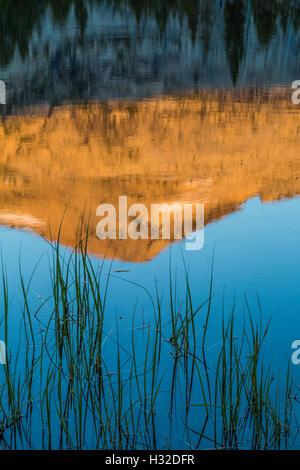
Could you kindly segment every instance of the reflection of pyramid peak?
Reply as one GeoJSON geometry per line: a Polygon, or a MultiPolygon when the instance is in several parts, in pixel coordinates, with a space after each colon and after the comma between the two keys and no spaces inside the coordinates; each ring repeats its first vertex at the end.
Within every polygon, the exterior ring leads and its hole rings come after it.
{"type": "MultiPolygon", "coordinates": [[[[2,223],[35,230],[50,239],[48,225],[50,220],[52,233],[56,234],[66,204],[68,205],[61,240],[64,245],[72,246],[78,219],[84,207],[91,212],[90,227],[95,230],[97,222],[96,209],[100,203],[117,204],[119,195],[128,195],[129,203],[142,202],[148,207],[155,203],[205,203],[205,221],[209,223],[235,211],[249,198],[258,195],[264,200],[275,200],[300,194],[299,125],[300,108],[292,105],[290,89],[260,90],[247,89],[238,91],[213,91],[179,97],[165,97],[133,103],[95,103],[57,107],[47,114],[43,111],[8,117],[0,123],[0,212],[2,223]]],[[[109,245],[119,258],[131,261],[145,261],[157,255],[170,242],[159,240],[131,240],[102,242],[93,237],[90,241],[90,252],[104,256],[109,245]]]]}

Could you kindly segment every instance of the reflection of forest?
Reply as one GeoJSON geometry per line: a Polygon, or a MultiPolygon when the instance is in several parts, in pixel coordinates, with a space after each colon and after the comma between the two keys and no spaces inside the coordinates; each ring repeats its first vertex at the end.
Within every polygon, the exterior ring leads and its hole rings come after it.
{"type": "MultiPolygon", "coordinates": [[[[53,233],[57,233],[65,205],[68,204],[61,240],[65,245],[72,245],[75,226],[84,207],[91,210],[91,226],[94,231],[99,219],[95,216],[97,206],[102,203],[113,203],[117,208],[119,195],[127,195],[129,204],[137,202],[144,203],[149,208],[152,203],[205,203],[205,223],[213,222],[239,209],[241,205],[251,197],[260,196],[263,201],[274,201],[300,194],[299,118],[300,110],[290,102],[290,90],[277,89],[256,91],[252,89],[240,91],[210,91],[194,95],[162,97],[150,100],[127,103],[112,102],[57,107],[51,110],[37,109],[35,114],[28,113],[3,119],[0,124],[0,222],[17,227],[31,228],[50,239],[48,224],[50,220],[53,233]]],[[[123,240],[110,243],[92,237],[89,249],[96,254],[104,254],[110,245],[123,260],[145,261],[157,255],[169,242],[160,240],[123,240]]]]}
{"type": "Polygon", "coordinates": [[[10,63],[17,49],[23,59],[28,55],[30,42],[34,29],[42,28],[42,20],[46,13],[50,12],[53,24],[63,25],[73,11],[81,35],[84,36],[89,19],[94,13],[93,6],[102,6],[113,14],[117,11],[121,15],[131,15],[139,22],[146,18],[153,18],[158,26],[162,38],[168,34],[167,25],[170,18],[176,17],[180,22],[187,21],[193,43],[200,38],[205,48],[209,48],[212,28],[221,16],[224,23],[224,41],[229,65],[233,81],[237,79],[241,62],[244,56],[246,47],[245,33],[250,21],[254,22],[260,44],[267,49],[273,36],[278,31],[286,32],[290,26],[297,32],[300,21],[300,3],[296,0],[229,0],[225,2],[221,0],[88,0],[46,0],[37,2],[36,0],[0,0],[0,32],[1,36],[0,55],[0,64],[4,67],[10,63]]]}

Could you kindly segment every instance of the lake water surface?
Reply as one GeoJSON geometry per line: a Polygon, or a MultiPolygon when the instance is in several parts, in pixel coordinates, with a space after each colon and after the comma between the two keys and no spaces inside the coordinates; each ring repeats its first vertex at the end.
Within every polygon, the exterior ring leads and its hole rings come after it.
{"type": "MultiPolygon", "coordinates": [[[[300,107],[292,103],[292,82],[300,78],[300,2],[255,0],[175,2],[127,1],[74,1],[65,2],[0,2],[1,27],[4,40],[0,47],[0,78],[7,84],[7,105],[0,108],[0,244],[7,273],[14,323],[19,325],[19,266],[27,279],[39,263],[28,293],[31,307],[36,310],[49,291],[49,257],[63,217],[60,241],[67,254],[75,245],[75,232],[82,213],[89,214],[90,236],[88,250],[96,270],[103,262],[105,275],[111,272],[105,332],[115,334],[116,317],[120,319],[120,335],[129,342],[134,309],[137,324],[141,326],[151,319],[152,307],[145,289],[154,296],[156,287],[163,293],[169,290],[170,261],[179,292],[185,288],[182,253],[185,259],[195,304],[200,305],[209,294],[213,255],[213,309],[208,330],[209,355],[213,358],[215,346],[221,342],[220,322],[224,301],[227,312],[235,303],[241,325],[244,317],[246,296],[255,318],[259,317],[258,295],[264,326],[271,320],[263,355],[280,370],[290,363],[297,384],[300,368],[291,363],[292,342],[300,338],[300,107]],[[95,233],[98,220],[96,209],[102,203],[117,205],[120,195],[127,195],[129,203],[158,204],[203,204],[205,212],[204,247],[199,251],[185,251],[185,240],[99,240],[95,233]]],[[[13,356],[20,330],[12,328],[8,347],[13,356]]],[[[186,447],[180,436],[175,433],[175,446],[186,447]]],[[[37,321],[33,326],[38,336],[41,326],[37,321]]],[[[40,320],[47,319],[47,312],[42,311],[40,320]]],[[[167,321],[167,309],[161,313],[167,321]]]]}

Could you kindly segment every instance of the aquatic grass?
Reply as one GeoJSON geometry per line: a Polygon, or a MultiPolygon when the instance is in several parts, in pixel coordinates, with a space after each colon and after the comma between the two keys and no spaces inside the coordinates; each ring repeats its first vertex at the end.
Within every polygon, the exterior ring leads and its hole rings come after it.
{"type": "Polygon", "coordinates": [[[210,286],[207,298],[198,306],[194,305],[187,267],[183,256],[184,285],[179,285],[170,261],[169,270],[169,293],[161,292],[155,279],[154,296],[143,286],[120,278],[112,273],[112,262],[100,259],[97,265],[88,255],[88,235],[82,237],[83,225],[78,230],[75,250],[66,250],[61,246],[59,234],[56,242],[51,244],[52,256],[49,260],[49,294],[36,309],[31,306],[29,295],[34,276],[39,272],[37,265],[27,283],[22,273],[20,261],[20,331],[16,350],[11,349],[11,333],[16,323],[16,312],[11,316],[7,275],[2,261],[2,327],[7,347],[6,364],[0,371],[0,447],[8,449],[155,449],[170,448],[195,449],[199,448],[252,449],[289,448],[294,441],[297,429],[298,391],[292,380],[290,368],[286,369],[285,380],[275,376],[271,365],[264,363],[263,345],[270,328],[270,322],[263,324],[261,306],[258,298],[259,322],[251,311],[248,300],[244,298],[245,314],[241,325],[242,314],[234,303],[228,314],[224,306],[217,334],[222,337],[211,360],[207,354],[207,339],[210,334],[210,320],[214,314],[213,269],[210,275],[210,286]],[[132,314],[130,332],[123,331],[119,313],[115,314],[115,327],[107,329],[107,320],[112,314],[109,298],[115,281],[126,283],[140,289],[151,302],[147,319],[141,323],[139,314],[145,308],[137,298],[132,314]]]}

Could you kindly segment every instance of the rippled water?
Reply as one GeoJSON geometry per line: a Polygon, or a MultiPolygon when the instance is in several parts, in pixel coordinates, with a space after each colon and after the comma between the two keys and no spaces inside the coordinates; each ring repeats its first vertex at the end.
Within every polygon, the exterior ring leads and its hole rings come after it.
{"type": "MultiPolygon", "coordinates": [[[[200,252],[185,252],[195,303],[201,303],[209,290],[211,261],[215,249],[214,284],[214,309],[221,311],[224,288],[227,308],[235,301],[240,306],[245,292],[255,311],[259,292],[265,323],[272,317],[270,338],[266,342],[265,356],[282,368],[291,354],[291,344],[300,334],[299,314],[300,234],[299,202],[300,186],[300,107],[292,103],[292,82],[300,78],[300,2],[247,0],[225,1],[94,1],[40,2],[0,2],[0,27],[3,40],[0,46],[0,78],[7,84],[7,104],[0,106],[0,242],[15,303],[20,254],[23,272],[29,276],[40,257],[39,276],[33,280],[30,296],[33,306],[38,306],[40,296],[47,297],[49,240],[55,240],[64,214],[60,241],[68,249],[74,247],[74,234],[82,211],[90,215],[91,237],[88,248],[96,267],[102,257],[114,258],[112,271],[118,274],[112,282],[109,307],[112,329],[116,311],[122,313],[124,336],[130,328],[132,312],[138,297],[144,316],[149,315],[149,306],[136,282],[142,283],[151,292],[155,291],[155,277],[162,290],[168,286],[170,255],[182,279],[181,252],[185,243],[165,240],[98,240],[95,233],[97,223],[96,208],[102,203],[118,204],[119,195],[127,195],[130,203],[144,203],[148,208],[154,203],[205,204],[205,245],[200,252]]],[[[212,348],[220,339],[218,314],[212,318],[209,334],[212,348]]],[[[13,351],[17,334],[8,347],[13,351]]]]}

